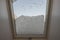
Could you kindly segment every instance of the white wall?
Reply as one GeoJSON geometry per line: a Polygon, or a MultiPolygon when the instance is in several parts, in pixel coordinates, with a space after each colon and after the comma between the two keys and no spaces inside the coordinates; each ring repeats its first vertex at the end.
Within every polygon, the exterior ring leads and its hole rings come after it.
{"type": "MultiPolygon", "coordinates": [[[[50,28],[49,37],[48,35],[49,40],[60,40],[60,0],[53,0],[53,7],[51,19],[50,24],[50,28]]],[[[11,32],[9,23],[8,19],[8,15],[6,7],[6,0],[0,0],[0,24],[1,22],[0,27],[0,40],[12,40],[11,32]],[[2,22],[1,20],[2,18],[2,22]]]]}
{"type": "Polygon", "coordinates": [[[6,4],[6,0],[0,0],[0,40],[12,40],[12,37],[10,27],[8,17],[7,9],[6,4]]]}

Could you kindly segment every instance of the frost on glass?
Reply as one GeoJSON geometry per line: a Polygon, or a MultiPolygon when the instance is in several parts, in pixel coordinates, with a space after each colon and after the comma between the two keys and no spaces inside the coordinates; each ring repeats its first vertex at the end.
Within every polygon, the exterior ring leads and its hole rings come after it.
{"type": "Polygon", "coordinates": [[[14,13],[15,17],[16,29],[16,33],[19,34],[44,34],[44,27],[45,29],[44,25],[46,12],[46,0],[17,0],[13,2],[14,13]]]}

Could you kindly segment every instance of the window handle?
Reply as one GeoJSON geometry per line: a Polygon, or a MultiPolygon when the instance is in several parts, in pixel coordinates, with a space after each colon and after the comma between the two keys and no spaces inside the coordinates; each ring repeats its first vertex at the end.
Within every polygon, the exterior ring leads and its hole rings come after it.
{"type": "Polygon", "coordinates": [[[29,36],[28,40],[32,40],[31,36],[30,38],[29,36]]]}

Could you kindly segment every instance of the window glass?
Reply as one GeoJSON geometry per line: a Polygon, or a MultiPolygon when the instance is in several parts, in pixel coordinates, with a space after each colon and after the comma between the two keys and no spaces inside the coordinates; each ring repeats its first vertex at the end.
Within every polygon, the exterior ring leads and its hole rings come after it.
{"type": "Polygon", "coordinates": [[[44,34],[44,29],[45,31],[44,27],[45,28],[44,24],[45,22],[46,8],[46,6],[47,0],[17,0],[13,2],[13,6],[15,18],[16,30],[16,34],[44,34]]]}

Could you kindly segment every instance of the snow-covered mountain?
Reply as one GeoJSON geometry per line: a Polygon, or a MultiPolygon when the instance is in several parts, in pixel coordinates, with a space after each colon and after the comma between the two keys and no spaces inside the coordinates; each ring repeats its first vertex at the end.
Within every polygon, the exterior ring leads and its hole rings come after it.
{"type": "Polygon", "coordinates": [[[17,34],[43,34],[44,30],[44,16],[42,15],[35,16],[29,17],[31,16],[22,16],[24,15],[21,16],[16,19],[16,30],[17,34]]]}

